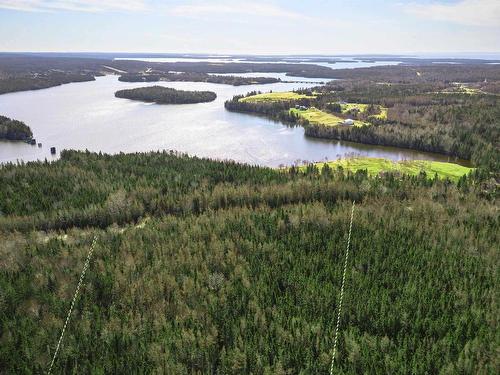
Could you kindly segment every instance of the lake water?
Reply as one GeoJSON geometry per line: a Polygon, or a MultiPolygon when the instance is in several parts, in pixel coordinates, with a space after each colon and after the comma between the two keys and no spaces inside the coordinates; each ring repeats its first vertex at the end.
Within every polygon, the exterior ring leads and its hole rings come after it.
{"type": "MultiPolygon", "coordinates": [[[[352,154],[393,159],[419,159],[448,161],[447,157],[395,148],[377,147],[345,142],[321,140],[305,137],[302,127],[291,128],[261,117],[229,112],[224,109],[224,101],[238,94],[243,94],[253,90],[268,91],[284,91],[316,85],[312,83],[280,83],[265,85],[235,86],[189,82],[131,83],[119,82],[117,76],[111,75],[97,78],[94,82],[74,83],[47,89],[0,95],[0,114],[23,121],[30,126],[37,141],[42,143],[44,147],[31,146],[21,142],[0,142],[0,162],[30,161],[47,159],[52,160],[59,157],[50,155],[50,146],[56,147],[58,152],[63,149],[73,149],[99,151],[110,153],[161,150],[176,150],[198,156],[232,160],[275,167],[284,164],[292,164],[300,160],[315,161],[333,159],[352,154]],[[160,105],[115,98],[114,94],[117,90],[156,84],[186,90],[209,90],[217,93],[217,99],[209,103],[178,105],[160,105]]],[[[282,75],[261,74],[262,75],[286,78],[282,75]]],[[[301,80],[298,76],[285,79],[301,80]]]]}

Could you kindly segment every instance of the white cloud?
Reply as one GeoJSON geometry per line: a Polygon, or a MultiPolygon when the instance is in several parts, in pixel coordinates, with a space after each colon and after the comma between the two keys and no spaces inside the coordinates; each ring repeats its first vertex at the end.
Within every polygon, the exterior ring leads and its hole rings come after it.
{"type": "Polygon", "coordinates": [[[170,8],[170,13],[180,16],[196,17],[212,15],[230,15],[253,16],[277,18],[295,20],[305,20],[311,18],[299,13],[295,12],[270,4],[261,3],[253,1],[234,1],[230,2],[208,2],[186,5],[180,5],[170,8]]]}
{"type": "Polygon", "coordinates": [[[433,2],[426,4],[422,4],[412,3],[406,6],[406,11],[419,17],[429,20],[445,21],[468,26],[483,26],[500,28],[500,0],[461,0],[454,3],[433,2]]]}
{"type": "MultiPolygon", "coordinates": [[[[187,1],[183,4],[171,6],[168,1],[160,2],[155,2],[151,0],[0,0],[0,9],[6,9],[29,12],[45,12],[68,11],[96,13],[114,11],[137,12],[154,10],[174,16],[194,18],[201,18],[218,16],[233,18],[239,22],[244,21],[251,17],[256,17],[270,19],[292,20],[310,22],[314,22],[316,26],[331,25],[332,19],[328,23],[322,19],[313,17],[278,6],[261,1],[241,0],[230,1],[226,0],[204,1],[187,1]]],[[[335,24],[340,25],[341,21],[337,20],[335,24]]]]}
{"type": "Polygon", "coordinates": [[[142,0],[0,0],[0,8],[22,11],[41,12],[66,11],[91,12],[118,11],[143,11],[147,9],[146,1],[142,0]]]}

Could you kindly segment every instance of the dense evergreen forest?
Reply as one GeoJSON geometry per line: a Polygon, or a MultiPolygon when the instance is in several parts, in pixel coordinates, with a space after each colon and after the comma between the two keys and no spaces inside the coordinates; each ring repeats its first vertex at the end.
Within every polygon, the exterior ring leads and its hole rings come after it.
{"type": "Polygon", "coordinates": [[[119,80],[125,82],[146,82],[169,81],[205,82],[220,84],[226,84],[235,86],[259,84],[267,84],[280,82],[280,79],[269,77],[244,77],[221,75],[214,75],[203,73],[149,73],[145,74],[139,73],[132,73],[130,74],[124,74],[119,77],[119,80]]]}
{"type": "MultiPolygon", "coordinates": [[[[493,170],[500,170],[500,96],[476,90],[471,93],[450,92],[450,83],[379,84],[366,81],[333,81],[326,85],[298,91],[315,97],[289,101],[261,102],[241,101],[242,96],[236,96],[224,104],[228,110],[260,114],[288,124],[304,126],[306,135],[321,138],[338,139],[371,144],[401,147],[445,154],[473,161],[474,165],[487,166],[493,170]],[[338,109],[338,103],[343,101],[388,107],[387,119],[367,118],[373,125],[361,127],[329,126],[308,123],[307,120],[297,118],[288,109],[296,105],[313,106],[329,113],[335,113],[338,109]]],[[[256,94],[252,91],[248,96],[256,94]]]]}
{"type": "Polygon", "coordinates": [[[54,368],[55,373],[276,374],[326,374],[329,370],[351,202],[356,201],[352,238],[352,257],[349,263],[335,374],[498,374],[498,319],[499,221],[497,205],[498,185],[480,170],[454,184],[423,175],[414,177],[386,174],[371,179],[364,172],[350,173],[337,169],[277,170],[166,153],[104,155],[64,150],[59,161],[1,166],[0,171],[0,373],[41,373],[47,370],[94,234],[98,236],[95,252],[54,368]]]}
{"type": "Polygon", "coordinates": [[[161,86],[149,86],[151,87],[146,87],[130,89],[120,90],[115,93],[115,96],[119,98],[123,98],[148,102],[154,102],[160,104],[184,104],[208,102],[212,101],[216,99],[216,93],[209,91],[192,91],[178,90],[161,86]]]}
{"type": "Polygon", "coordinates": [[[0,139],[12,140],[15,141],[19,140],[24,141],[28,140],[32,138],[33,134],[29,126],[22,122],[17,120],[14,120],[4,116],[0,116],[0,139]]]}

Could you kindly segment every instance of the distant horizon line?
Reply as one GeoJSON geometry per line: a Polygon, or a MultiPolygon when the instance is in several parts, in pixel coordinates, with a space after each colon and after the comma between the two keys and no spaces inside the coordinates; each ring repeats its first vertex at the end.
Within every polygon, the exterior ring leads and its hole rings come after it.
{"type": "Polygon", "coordinates": [[[39,53],[50,54],[62,53],[69,54],[137,54],[160,55],[173,55],[206,56],[208,55],[221,57],[230,56],[307,56],[323,57],[326,56],[402,56],[425,55],[433,55],[437,54],[448,55],[467,55],[482,54],[486,55],[495,54],[500,54],[500,51],[471,51],[435,52],[418,52],[368,53],[362,53],[358,52],[354,53],[348,53],[344,52],[340,53],[262,53],[255,52],[249,53],[238,52],[236,53],[208,52],[173,52],[129,51],[70,51],[64,50],[50,51],[46,50],[42,51],[25,50],[21,51],[1,50],[0,53],[18,53],[41,54],[39,53]]]}

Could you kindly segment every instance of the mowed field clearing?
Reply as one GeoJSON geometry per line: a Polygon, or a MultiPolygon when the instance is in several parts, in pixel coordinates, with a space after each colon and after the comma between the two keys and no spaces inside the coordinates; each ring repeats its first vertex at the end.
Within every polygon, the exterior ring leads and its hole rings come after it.
{"type": "Polygon", "coordinates": [[[295,92],[272,92],[268,93],[257,94],[240,99],[240,101],[245,102],[266,102],[285,101],[289,101],[307,98],[312,99],[316,96],[309,96],[304,94],[300,94],[295,92]]]}
{"type": "MultiPolygon", "coordinates": [[[[325,112],[313,107],[306,110],[295,109],[295,108],[290,109],[290,113],[297,115],[307,120],[312,124],[327,126],[337,126],[342,125],[344,119],[340,117],[334,115],[330,113],[325,112]]],[[[354,122],[354,126],[363,126],[367,125],[364,122],[355,120],[354,122]]]]}
{"type": "MultiPolygon", "coordinates": [[[[418,175],[422,172],[425,172],[429,178],[433,178],[437,174],[438,178],[444,179],[447,178],[452,181],[458,181],[462,176],[470,173],[475,168],[471,168],[452,163],[420,160],[404,161],[395,162],[387,159],[379,158],[373,158],[355,157],[326,162],[314,163],[321,170],[324,164],[328,164],[333,169],[337,169],[339,166],[347,170],[354,172],[358,170],[367,170],[369,175],[377,175],[382,172],[398,172],[402,174],[414,175],[418,175]]],[[[303,165],[302,169],[307,167],[303,165]]]]}
{"type": "MultiPolygon", "coordinates": [[[[350,110],[357,109],[360,113],[364,113],[368,107],[369,105],[370,104],[356,103],[347,103],[345,104],[341,104],[342,113],[345,114],[349,112],[350,110]]],[[[369,116],[372,117],[377,118],[381,120],[387,120],[387,112],[389,110],[385,107],[379,105],[375,105],[380,109],[380,113],[373,115],[369,116]]]]}

